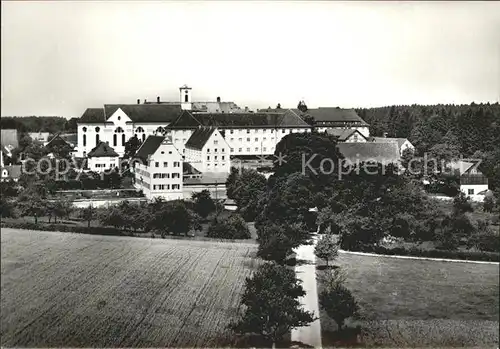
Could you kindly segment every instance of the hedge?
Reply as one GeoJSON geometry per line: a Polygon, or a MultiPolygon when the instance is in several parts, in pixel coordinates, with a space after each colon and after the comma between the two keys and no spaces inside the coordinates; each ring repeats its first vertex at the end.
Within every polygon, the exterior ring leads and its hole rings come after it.
{"type": "Polygon", "coordinates": [[[437,250],[423,250],[416,248],[412,248],[408,249],[403,247],[389,248],[376,245],[363,245],[355,251],[388,255],[413,256],[417,257],[440,258],[461,260],[482,261],[500,262],[500,253],[495,252],[479,251],[437,250]]]}
{"type": "Polygon", "coordinates": [[[0,228],[9,228],[24,229],[33,230],[48,231],[67,232],[71,232],[75,233],[96,235],[119,236],[128,236],[120,230],[116,228],[110,227],[95,227],[79,226],[60,224],[52,224],[40,223],[36,224],[33,222],[1,222],[0,228]]]}

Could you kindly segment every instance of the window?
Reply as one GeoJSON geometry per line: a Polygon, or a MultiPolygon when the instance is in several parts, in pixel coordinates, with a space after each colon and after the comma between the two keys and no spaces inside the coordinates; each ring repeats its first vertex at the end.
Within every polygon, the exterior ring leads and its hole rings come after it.
{"type": "Polygon", "coordinates": [[[173,167],[180,167],[180,163],[178,162],[174,162],[173,165],[173,167]]]}
{"type": "Polygon", "coordinates": [[[187,94],[187,90],[186,92],[186,96],[185,94],[184,102],[189,102],[189,95],[187,94]]]}
{"type": "Polygon", "coordinates": [[[468,189],[468,195],[473,195],[474,193],[474,189],[468,189]]]}
{"type": "Polygon", "coordinates": [[[250,142],[250,138],[245,139],[248,141],[246,142],[250,142]]]}
{"type": "Polygon", "coordinates": [[[210,160],[210,156],[207,156],[207,160],[210,160]]]}
{"type": "Polygon", "coordinates": [[[214,160],[217,160],[217,156],[214,156],[214,160]]]}
{"type": "Polygon", "coordinates": [[[84,133],[83,138],[83,145],[85,148],[86,144],[86,136],[84,133]]]}
{"type": "Polygon", "coordinates": [[[178,189],[176,190],[180,189],[180,185],[178,184],[173,184],[172,186],[172,190],[175,190],[178,189]]]}
{"type": "Polygon", "coordinates": [[[230,138],[230,141],[234,141],[234,138],[230,138]]]}
{"type": "Polygon", "coordinates": [[[172,151],[167,152],[170,154],[172,154],[172,151]]]}
{"type": "Polygon", "coordinates": [[[221,160],[225,160],[225,156],[220,157],[223,159],[221,160]]]}
{"type": "Polygon", "coordinates": [[[155,167],[159,167],[159,162],[155,162],[155,167]]]}
{"type": "Polygon", "coordinates": [[[263,137],[263,141],[266,141],[266,137],[263,137]]]}
{"type": "Polygon", "coordinates": [[[241,142],[242,140],[242,138],[239,138],[238,141],[241,142]]]}
{"type": "Polygon", "coordinates": [[[250,152],[250,148],[247,148],[247,152],[250,152]]]}
{"type": "Polygon", "coordinates": [[[235,131],[231,129],[230,132],[230,134],[233,134],[234,132],[235,131]]]}
{"type": "Polygon", "coordinates": [[[113,146],[117,147],[115,146],[117,146],[117,136],[115,133],[113,136],[113,146]]]}
{"type": "Polygon", "coordinates": [[[180,178],[180,174],[178,173],[172,173],[172,178],[180,178]]]}
{"type": "Polygon", "coordinates": [[[256,142],[258,142],[258,138],[256,136],[255,141],[256,142]]]}
{"type": "Polygon", "coordinates": [[[210,167],[210,163],[209,164],[208,162],[207,167],[210,167]]]}
{"type": "Polygon", "coordinates": [[[207,153],[211,152],[210,151],[210,148],[207,148],[207,153]]]}
{"type": "Polygon", "coordinates": [[[271,129],[271,133],[274,133],[274,129],[271,129]]]}
{"type": "Polygon", "coordinates": [[[218,145],[218,140],[214,140],[214,145],[218,145]]]}
{"type": "Polygon", "coordinates": [[[168,162],[163,162],[163,167],[168,167],[168,162]]]}
{"type": "Polygon", "coordinates": [[[282,133],[285,133],[285,129],[282,129],[282,133]]]}
{"type": "Polygon", "coordinates": [[[100,131],[100,127],[95,127],[95,132],[99,132],[100,131]]]}
{"type": "Polygon", "coordinates": [[[263,147],[263,151],[266,151],[267,150],[266,147],[263,147]]]}
{"type": "Polygon", "coordinates": [[[239,148],[239,152],[242,152],[242,148],[239,148]]]}
{"type": "Polygon", "coordinates": [[[234,148],[230,148],[230,152],[234,152],[234,148]]]}
{"type": "Polygon", "coordinates": [[[186,141],[186,139],[184,138],[182,140],[184,144],[186,141]]]}
{"type": "Polygon", "coordinates": [[[100,138],[99,139],[99,134],[96,134],[96,146],[99,142],[100,138]]]}
{"type": "Polygon", "coordinates": [[[146,135],[144,134],[142,134],[142,140],[144,143],[146,135]]]}
{"type": "Polygon", "coordinates": [[[214,152],[217,153],[218,149],[216,148],[215,147],[214,152]]]}
{"type": "MultiPolygon", "coordinates": [[[[83,151],[83,157],[86,157],[86,151],[83,151]]],[[[84,137],[85,137],[85,136],[84,135],[84,137]]]]}
{"type": "Polygon", "coordinates": [[[219,165],[217,163],[213,166],[217,167],[219,165]]]}
{"type": "Polygon", "coordinates": [[[86,132],[88,130],[86,129],[88,128],[84,127],[82,128],[83,132],[86,132]]]}
{"type": "Polygon", "coordinates": [[[124,146],[126,142],[125,138],[125,134],[122,134],[122,146],[124,146]]]}
{"type": "Polygon", "coordinates": [[[255,151],[258,152],[259,148],[257,147],[256,146],[255,151]]]}
{"type": "Polygon", "coordinates": [[[247,131],[247,134],[250,133],[250,129],[245,130],[247,131]]]}
{"type": "Polygon", "coordinates": [[[177,142],[175,143],[179,142],[179,139],[177,138],[176,137],[174,142],[177,142]]]}
{"type": "Polygon", "coordinates": [[[223,154],[225,152],[225,148],[222,148],[221,151],[223,154]]]}

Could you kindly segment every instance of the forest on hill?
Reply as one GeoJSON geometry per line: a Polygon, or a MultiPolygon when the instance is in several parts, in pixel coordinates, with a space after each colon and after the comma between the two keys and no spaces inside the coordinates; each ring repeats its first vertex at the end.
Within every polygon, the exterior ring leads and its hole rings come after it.
{"type": "Polygon", "coordinates": [[[52,134],[59,132],[75,133],[77,130],[77,122],[78,118],[67,119],[63,117],[49,116],[32,116],[20,117],[2,116],[0,119],[0,128],[5,129],[17,129],[19,133],[34,132],[48,132],[52,134]]]}
{"type": "Polygon", "coordinates": [[[500,188],[500,106],[498,102],[493,104],[447,105],[416,105],[390,106],[377,108],[355,109],[361,118],[370,124],[370,134],[374,136],[381,136],[386,132],[388,137],[395,137],[408,138],[416,148],[416,156],[422,156],[426,153],[437,158],[446,159],[456,159],[460,157],[482,159],[480,168],[490,181],[490,188],[500,188]]]}

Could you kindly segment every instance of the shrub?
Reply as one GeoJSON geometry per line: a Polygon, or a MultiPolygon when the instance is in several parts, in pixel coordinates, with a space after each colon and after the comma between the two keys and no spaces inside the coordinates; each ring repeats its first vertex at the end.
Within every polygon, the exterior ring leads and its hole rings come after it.
{"type": "Polygon", "coordinates": [[[338,257],[338,247],[337,243],[332,235],[327,234],[322,236],[321,236],[317,243],[315,247],[314,252],[317,257],[326,261],[327,267],[330,260],[333,260],[338,257]]]}
{"type": "Polygon", "coordinates": [[[233,214],[226,219],[219,218],[215,218],[209,228],[206,236],[211,238],[232,239],[249,239],[251,236],[247,225],[244,219],[238,214],[233,214]]]}
{"type": "Polygon", "coordinates": [[[337,284],[320,293],[319,300],[320,305],[333,320],[337,323],[339,332],[342,331],[345,319],[356,315],[359,309],[359,307],[351,292],[341,284],[337,284]]]}
{"type": "Polygon", "coordinates": [[[119,229],[108,227],[94,227],[90,228],[81,226],[68,225],[62,224],[36,224],[32,222],[2,222],[1,225],[2,228],[10,228],[21,229],[34,230],[47,231],[70,232],[94,235],[121,236],[126,236],[119,229]]]}

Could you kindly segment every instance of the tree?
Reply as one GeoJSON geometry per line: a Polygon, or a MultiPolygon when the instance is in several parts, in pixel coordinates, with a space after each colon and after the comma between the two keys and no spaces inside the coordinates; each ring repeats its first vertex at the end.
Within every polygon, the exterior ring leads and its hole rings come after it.
{"type": "Polygon", "coordinates": [[[141,146],[142,142],[138,139],[137,134],[133,134],[135,135],[129,139],[125,144],[125,158],[127,158],[132,159],[135,155],[140,146],[141,146]]]}
{"type": "Polygon", "coordinates": [[[112,226],[115,228],[120,228],[127,225],[125,224],[126,217],[123,216],[122,211],[119,207],[115,206],[111,206],[108,210],[101,212],[101,216],[99,218],[100,223],[105,226],[112,226]]]}
{"type": "Polygon", "coordinates": [[[483,211],[492,213],[495,205],[494,200],[492,196],[486,195],[483,202],[483,211]]]}
{"type": "Polygon", "coordinates": [[[462,214],[468,212],[473,212],[473,208],[469,197],[465,195],[466,194],[461,191],[454,197],[453,202],[453,212],[456,214],[462,214]]]}
{"type": "Polygon", "coordinates": [[[19,196],[17,200],[17,204],[23,216],[33,216],[36,224],[38,223],[38,218],[46,214],[47,208],[47,203],[46,199],[47,195],[47,192],[45,187],[39,183],[34,183],[24,190],[19,196]]]}
{"type": "Polygon", "coordinates": [[[241,302],[245,307],[245,312],[239,322],[235,323],[230,326],[236,333],[247,333],[258,334],[271,342],[274,349],[277,342],[293,329],[301,326],[305,326],[315,320],[313,313],[303,310],[298,298],[304,296],[305,292],[296,276],[294,271],[285,267],[269,263],[265,263],[258,268],[252,278],[247,278],[245,284],[245,289],[241,302]]]}
{"type": "Polygon", "coordinates": [[[226,182],[227,193],[228,197],[234,199],[239,211],[246,221],[253,221],[260,211],[260,200],[266,190],[267,181],[265,176],[252,169],[237,169],[233,167],[229,176],[226,182]]]}
{"type": "Polygon", "coordinates": [[[224,239],[249,239],[251,236],[247,224],[243,218],[238,214],[233,214],[226,219],[216,217],[210,226],[207,233],[207,237],[217,238],[224,239]]]}
{"type": "Polygon", "coordinates": [[[216,207],[214,201],[211,197],[210,193],[206,188],[200,192],[193,193],[192,195],[193,207],[195,212],[203,218],[205,218],[211,213],[215,211],[216,207]]]}
{"type": "Polygon", "coordinates": [[[284,264],[293,251],[294,248],[304,244],[310,244],[310,234],[304,226],[300,224],[277,224],[270,221],[266,221],[257,226],[257,240],[259,244],[257,255],[265,260],[274,261],[279,264],[284,264]]]}
{"type": "Polygon", "coordinates": [[[12,201],[9,200],[2,195],[1,197],[0,195],[0,217],[4,218],[5,217],[13,217],[15,214],[15,207],[12,201]]]}
{"type": "Polygon", "coordinates": [[[307,112],[308,109],[307,106],[303,100],[299,101],[299,102],[297,106],[297,110],[298,109],[302,112],[304,113],[307,112]]]}
{"type": "Polygon", "coordinates": [[[92,205],[93,204],[89,204],[89,206],[82,209],[79,213],[79,217],[87,221],[88,225],[87,225],[90,229],[92,219],[95,217],[96,213],[96,211],[92,205]]]}
{"type": "Polygon", "coordinates": [[[337,323],[339,332],[343,329],[345,319],[354,316],[358,313],[359,307],[356,301],[349,290],[340,284],[337,284],[332,287],[328,288],[320,293],[319,300],[320,305],[328,315],[331,318],[337,323]]]}
{"type": "Polygon", "coordinates": [[[329,261],[338,258],[338,246],[333,235],[329,234],[325,234],[318,239],[314,252],[317,257],[326,261],[327,266],[329,265],[329,261]]]}
{"type": "Polygon", "coordinates": [[[175,235],[185,235],[192,229],[200,229],[199,216],[192,211],[188,209],[184,201],[180,200],[166,201],[159,199],[149,205],[148,210],[148,217],[145,226],[149,229],[154,229],[160,231],[162,235],[172,233],[175,235]]]}

